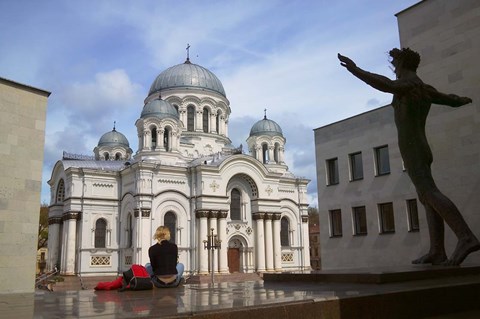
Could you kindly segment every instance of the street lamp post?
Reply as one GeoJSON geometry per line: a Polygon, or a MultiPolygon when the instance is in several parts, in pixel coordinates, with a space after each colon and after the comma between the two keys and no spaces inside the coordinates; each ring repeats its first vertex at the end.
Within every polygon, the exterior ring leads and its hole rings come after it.
{"type": "Polygon", "coordinates": [[[210,262],[211,268],[210,266],[211,275],[211,279],[212,285],[214,282],[214,250],[216,249],[220,249],[221,247],[221,240],[218,239],[216,234],[214,235],[213,233],[215,228],[211,228],[210,232],[211,231],[206,240],[203,240],[204,248],[205,249],[211,252],[210,262]]]}

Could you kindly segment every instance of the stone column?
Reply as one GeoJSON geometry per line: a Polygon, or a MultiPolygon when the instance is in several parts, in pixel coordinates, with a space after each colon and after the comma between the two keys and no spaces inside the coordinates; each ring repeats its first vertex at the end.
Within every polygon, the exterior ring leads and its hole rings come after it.
{"type": "Polygon", "coordinates": [[[52,217],[48,219],[49,228],[48,229],[49,232],[48,237],[48,251],[47,266],[46,271],[52,271],[56,265],[60,263],[60,258],[59,253],[61,241],[60,226],[63,221],[61,217],[52,217]]]}
{"type": "Polygon", "coordinates": [[[141,258],[140,263],[142,265],[146,265],[144,264],[151,262],[148,254],[148,248],[152,245],[153,240],[153,236],[151,228],[151,221],[150,214],[151,210],[147,208],[140,208],[141,216],[140,220],[142,224],[142,242],[140,258],[141,258]]]}
{"type": "Polygon", "coordinates": [[[224,135],[228,137],[228,119],[225,119],[225,126],[224,135]]]}
{"type": "Polygon", "coordinates": [[[179,108],[179,118],[181,122],[182,122],[185,129],[186,129],[187,125],[186,109],[184,108],[179,108]]]}
{"type": "Polygon", "coordinates": [[[304,250],[303,256],[304,260],[304,269],[310,269],[310,249],[309,238],[308,219],[308,215],[302,215],[302,221],[303,241],[302,246],[304,250]]]}
{"type": "Polygon", "coordinates": [[[202,116],[203,114],[203,110],[196,110],[195,126],[195,131],[202,131],[203,133],[203,120],[202,116]]]}
{"type": "Polygon", "coordinates": [[[274,148],[274,146],[268,146],[269,159],[268,163],[275,163],[274,148]]]}
{"type": "Polygon", "coordinates": [[[274,269],[274,257],[272,228],[272,220],[273,214],[271,213],[265,213],[265,247],[266,267],[266,271],[273,271],[274,269]]]}
{"type": "Polygon", "coordinates": [[[279,147],[279,160],[280,164],[285,164],[284,159],[284,147],[279,147]]]}
{"type": "Polygon", "coordinates": [[[64,262],[65,267],[63,270],[63,274],[68,275],[75,275],[76,251],[76,243],[77,221],[80,217],[80,212],[69,212],[62,215],[63,222],[69,226],[67,226],[65,258],[64,257],[65,263],[64,262]]]}
{"type": "Polygon", "coordinates": [[[256,269],[259,273],[265,271],[265,248],[264,225],[264,213],[256,213],[252,216],[256,223],[256,269]]]}
{"type": "Polygon", "coordinates": [[[273,216],[273,238],[274,260],[274,265],[275,271],[281,271],[282,269],[282,262],[281,253],[282,255],[281,246],[281,240],[280,236],[281,230],[281,213],[274,213],[273,216]]]}
{"type": "Polygon", "coordinates": [[[216,133],[216,112],[211,112],[210,117],[210,133],[216,133]]]}
{"type": "Polygon", "coordinates": [[[218,232],[219,240],[221,240],[221,247],[219,250],[219,273],[228,273],[228,258],[227,254],[228,250],[227,235],[227,222],[226,220],[228,213],[227,211],[220,211],[218,215],[219,220],[218,227],[218,232]]]}
{"type": "Polygon", "coordinates": [[[199,274],[208,274],[208,251],[204,247],[203,240],[207,240],[208,228],[208,217],[209,211],[199,210],[196,213],[196,218],[199,218],[200,222],[199,221],[198,238],[198,247],[197,245],[198,253],[198,268],[199,274]]]}
{"type": "MultiPolygon", "coordinates": [[[[211,229],[213,229],[213,234],[219,236],[218,231],[217,219],[218,215],[218,211],[210,211],[209,214],[209,224],[208,235],[211,235],[211,229]]],[[[209,251],[209,256],[211,264],[211,268],[210,270],[214,272],[218,272],[219,270],[218,266],[219,258],[219,251],[220,250],[216,249],[213,252],[214,258],[212,258],[211,259],[212,251],[209,251]]]]}

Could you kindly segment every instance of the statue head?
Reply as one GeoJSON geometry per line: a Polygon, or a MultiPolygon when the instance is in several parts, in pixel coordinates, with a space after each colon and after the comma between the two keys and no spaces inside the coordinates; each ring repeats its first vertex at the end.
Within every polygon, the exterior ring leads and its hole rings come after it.
{"type": "Polygon", "coordinates": [[[391,62],[396,68],[401,65],[402,68],[407,69],[412,71],[416,71],[420,62],[420,54],[408,48],[399,49],[394,47],[389,53],[390,57],[393,57],[391,62]]]}

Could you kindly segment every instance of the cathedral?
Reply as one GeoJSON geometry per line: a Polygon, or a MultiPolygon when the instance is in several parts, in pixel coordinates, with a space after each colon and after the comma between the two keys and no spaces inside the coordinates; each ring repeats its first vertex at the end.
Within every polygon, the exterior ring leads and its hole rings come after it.
{"type": "Polygon", "coordinates": [[[57,267],[63,275],[114,275],[127,269],[133,264],[149,263],[148,248],[155,243],[152,236],[159,225],[169,226],[172,236],[171,241],[178,245],[179,252],[178,261],[183,263],[187,274],[272,272],[310,269],[307,199],[306,195],[308,180],[294,175],[287,168],[284,153],[286,139],[280,126],[266,116],[253,124],[246,142],[248,150],[233,146],[228,136],[228,126],[231,109],[222,83],[211,71],[190,61],[188,57],[185,62],[171,67],[160,73],[153,82],[135,124],[138,138],[138,150],[134,153],[126,136],[114,128],[101,136],[91,156],[63,153],[63,158],[55,164],[49,182],[51,193],[49,212],[48,269],[57,267]]]}

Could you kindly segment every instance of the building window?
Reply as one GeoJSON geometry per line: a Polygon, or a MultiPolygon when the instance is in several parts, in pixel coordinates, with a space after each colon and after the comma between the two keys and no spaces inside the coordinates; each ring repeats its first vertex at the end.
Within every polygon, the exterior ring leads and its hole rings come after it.
{"type": "Polygon", "coordinates": [[[187,108],[187,131],[189,131],[193,132],[195,129],[194,122],[195,124],[195,108],[193,105],[189,105],[187,108]]]}
{"type": "Polygon", "coordinates": [[[327,171],[327,185],[334,185],[339,183],[338,161],[338,158],[334,158],[326,161],[327,171]]]}
{"type": "Polygon", "coordinates": [[[157,129],[155,128],[154,127],[151,131],[151,148],[153,151],[156,147],[157,143],[157,129]]]}
{"type": "Polygon", "coordinates": [[[268,146],[265,142],[264,144],[262,144],[263,163],[266,164],[269,162],[269,157],[268,146]]]}
{"type": "Polygon", "coordinates": [[[104,156],[105,160],[109,160],[109,153],[104,153],[104,156]]]}
{"type": "Polygon", "coordinates": [[[56,199],[56,203],[63,203],[65,194],[65,188],[64,181],[65,180],[61,179],[60,180],[57,187],[56,199]]]}
{"type": "Polygon", "coordinates": [[[219,134],[220,134],[220,120],[222,112],[219,110],[217,111],[216,122],[216,133],[219,134]]]}
{"type": "Polygon", "coordinates": [[[132,215],[130,214],[128,214],[127,219],[127,248],[131,248],[133,245],[133,224],[132,215]]]}
{"type": "Polygon", "coordinates": [[[164,147],[165,151],[169,152],[171,147],[170,142],[170,132],[171,132],[170,128],[165,128],[164,130],[164,134],[163,139],[164,147]]]}
{"type": "Polygon", "coordinates": [[[381,147],[375,148],[375,153],[376,175],[378,176],[384,175],[390,173],[389,155],[388,146],[383,146],[381,147]]]}
{"type": "Polygon", "coordinates": [[[331,237],[340,237],[343,235],[342,226],[342,220],[341,211],[342,210],[339,209],[335,210],[331,210],[329,211],[330,219],[330,229],[331,237]]]}
{"type": "Polygon", "coordinates": [[[206,108],[204,108],[203,111],[203,132],[208,133],[209,131],[209,110],[206,108]]]}
{"type": "Polygon", "coordinates": [[[172,212],[170,211],[166,213],[164,217],[164,226],[166,226],[170,231],[170,236],[171,234],[170,241],[172,243],[176,243],[176,226],[177,222],[176,215],[172,212]]]}
{"type": "Polygon", "coordinates": [[[349,155],[350,163],[350,167],[351,181],[354,181],[363,179],[363,169],[362,154],[361,152],[357,152],[349,155]]]}
{"type": "Polygon", "coordinates": [[[367,224],[366,211],[366,207],[364,206],[361,206],[352,208],[354,225],[354,235],[366,235],[367,233],[367,224]]]}
{"type": "Polygon", "coordinates": [[[419,225],[417,199],[411,199],[407,201],[407,208],[409,227],[409,231],[413,232],[421,230],[420,229],[419,225]]]}
{"type": "Polygon", "coordinates": [[[280,234],[281,244],[282,247],[286,247],[290,246],[289,233],[290,232],[289,221],[287,217],[282,217],[281,220],[281,230],[280,234]]]}
{"type": "Polygon", "coordinates": [[[238,189],[234,188],[231,192],[230,214],[231,221],[232,220],[241,220],[241,193],[238,189]]]}
{"type": "Polygon", "coordinates": [[[115,155],[115,159],[116,161],[121,160],[121,154],[120,153],[116,153],[115,155]]]}
{"type": "Polygon", "coordinates": [[[393,211],[393,203],[383,203],[378,205],[380,221],[380,233],[391,233],[395,232],[394,212],[393,211]]]}
{"type": "Polygon", "coordinates": [[[94,230],[95,235],[95,239],[94,244],[95,248],[105,248],[106,246],[106,232],[107,222],[105,219],[101,218],[96,221],[95,226],[95,232],[94,230]]]}

